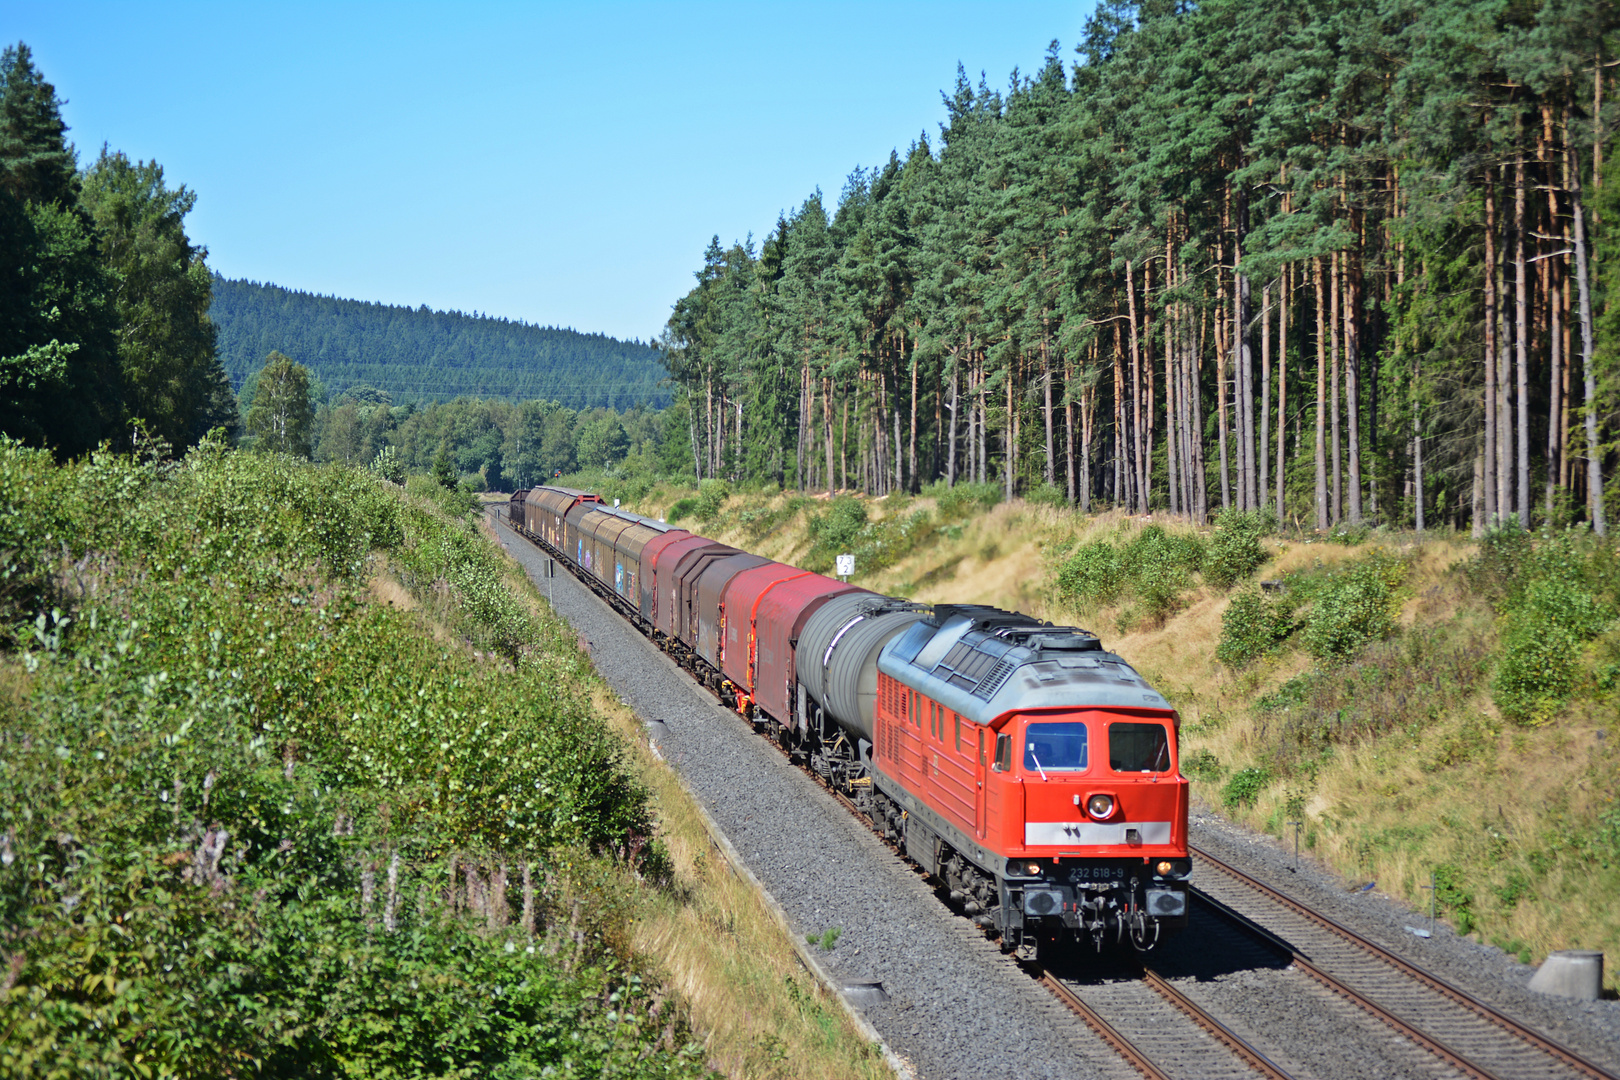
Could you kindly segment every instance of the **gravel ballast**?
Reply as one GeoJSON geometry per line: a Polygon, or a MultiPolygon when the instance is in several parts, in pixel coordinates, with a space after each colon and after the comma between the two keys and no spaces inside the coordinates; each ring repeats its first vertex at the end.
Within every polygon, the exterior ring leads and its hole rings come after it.
{"type": "MultiPolygon", "coordinates": [[[[1321,912],[1381,946],[1578,1053],[1606,1070],[1620,1073],[1620,1003],[1614,1000],[1582,1001],[1539,994],[1526,987],[1536,968],[1521,964],[1499,949],[1456,934],[1443,921],[1436,924],[1432,937],[1424,939],[1410,930],[1429,930],[1428,914],[1415,912],[1376,889],[1363,890],[1360,883],[1346,882],[1304,854],[1296,864],[1292,848],[1269,836],[1255,834],[1232,823],[1206,807],[1195,805],[1189,822],[1192,844],[1321,912]]],[[[1606,957],[1608,963],[1620,962],[1620,957],[1606,957]]]]}

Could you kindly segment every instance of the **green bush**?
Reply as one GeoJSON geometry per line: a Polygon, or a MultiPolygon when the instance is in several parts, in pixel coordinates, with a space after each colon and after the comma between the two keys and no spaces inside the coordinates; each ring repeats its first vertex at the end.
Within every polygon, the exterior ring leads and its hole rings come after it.
{"type": "Polygon", "coordinates": [[[698,499],[694,497],[683,497],[672,504],[667,513],[667,521],[672,524],[693,516],[698,510],[698,499]]]}
{"type": "Polygon", "coordinates": [[[1025,497],[1029,503],[1057,508],[1066,508],[1069,504],[1068,497],[1064,489],[1050,483],[1044,483],[1028,492],[1025,497]]]}
{"type": "Polygon", "coordinates": [[[1404,564],[1386,555],[1376,553],[1324,582],[1317,591],[1314,603],[1305,621],[1302,644],[1310,655],[1322,662],[1341,662],[1348,659],[1370,642],[1381,639],[1393,631],[1398,608],[1396,591],[1404,576],[1404,564]]]}
{"type": "Polygon", "coordinates": [[[365,472],[203,447],[172,469],[105,454],[58,470],[49,484],[0,486],[4,518],[41,521],[64,511],[77,548],[72,587],[35,612],[26,648],[7,662],[28,671],[24,700],[0,699],[0,953],[13,960],[0,995],[0,1075],[527,1075],[592,1076],[640,1069],[701,1076],[701,1055],[667,1048],[615,923],[616,902],[569,917],[569,906],[611,888],[591,883],[606,859],[621,859],[654,878],[668,872],[645,796],[623,762],[623,749],[577,690],[589,673],[566,628],[537,620],[501,582],[502,560],[482,535],[365,472]],[[419,615],[372,603],[365,582],[386,559],[457,644],[447,645],[419,615]]]}
{"type": "Polygon", "coordinates": [[[1181,773],[1188,778],[1208,782],[1214,782],[1224,775],[1225,768],[1214,754],[1206,748],[1183,757],[1181,761],[1181,773]]]}
{"type": "Polygon", "coordinates": [[[868,513],[864,501],[852,497],[844,496],[833,500],[824,512],[812,516],[808,523],[807,532],[815,547],[833,554],[848,553],[855,543],[857,537],[868,523],[868,513]]]}
{"type": "Polygon", "coordinates": [[[1551,576],[1532,580],[1504,620],[1502,657],[1492,684],[1493,698],[1505,718],[1529,726],[1544,723],[1560,710],[1577,687],[1581,645],[1601,633],[1614,615],[1577,582],[1551,576]]]}
{"type": "Polygon", "coordinates": [[[936,481],[924,490],[923,495],[934,498],[942,520],[949,522],[962,519],[977,511],[991,509],[1003,500],[1004,489],[1000,484],[959,481],[953,486],[949,486],[943,481],[936,481]]]}
{"type": "Polygon", "coordinates": [[[1061,566],[1057,579],[1059,595],[1067,602],[1082,607],[1089,607],[1110,604],[1119,596],[1125,584],[1124,564],[1119,550],[1107,541],[1099,540],[1079,547],[1061,566]]]}
{"type": "Polygon", "coordinates": [[[705,524],[713,523],[718,519],[724,504],[731,494],[731,489],[725,481],[714,479],[706,479],[700,485],[696,510],[698,519],[705,524]]]}
{"type": "Polygon", "coordinates": [[[1518,593],[1522,586],[1523,576],[1521,572],[1535,552],[1531,534],[1513,524],[1500,525],[1485,532],[1479,541],[1477,554],[1463,569],[1471,588],[1495,602],[1518,593]]]}
{"type": "Polygon", "coordinates": [[[1143,612],[1151,622],[1161,622],[1179,608],[1182,594],[1193,586],[1192,575],[1204,561],[1205,546],[1198,536],[1188,533],[1170,533],[1155,524],[1141,530],[1125,547],[1122,553],[1122,562],[1143,612]]]}
{"type": "Polygon", "coordinates": [[[1265,535],[1268,518],[1260,512],[1244,513],[1227,509],[1219,515],[1202,567],[1206,582],[1224,590],[1249,577],[1266,561],[1267,555],[1260,539],[1265,535]]]}
{"type": "Polygon", "coordinates": [[[1254,805],[1271,781],[1271,776],[1267,768],[1255,766],[1242,769],[1235,773],[1222,788],[1221,794],[1224,805],[1230,810],[1254,805]]]}
{"type": "Polygon", "coordinates": [[[1442,864],[1434,867],[1434,896],[1440,910],[1451,914],[1458,933],[1467,934],[1472,930],[1475,917],[1474,911],[1475,897],[1468,885],[1468,876],[1461,867],[1451,864],[1442,864]]]}
{"type": "Polygon", "coordinates": [[[1268,600],[1259,589],[1250,587],[1242,590],[1234,595],[1222,617],[1222,630],[1216,653],[1217,660],[1233,669],[1240,669],[1269,653],[1288,637],[1292,629],[1292,622],[1285,608],[1268,600]]]}

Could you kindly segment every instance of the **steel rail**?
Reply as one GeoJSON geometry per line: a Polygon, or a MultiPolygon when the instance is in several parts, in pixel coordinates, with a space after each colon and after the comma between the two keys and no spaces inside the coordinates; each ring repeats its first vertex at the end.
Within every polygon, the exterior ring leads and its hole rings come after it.
{"type": "MultiPolygon", "coordinates": [[[[1189,844],[1190,853],[1277,903],[1358,947],[1405,975],[1593,1080],[1620,1080],[1617,1076],[1435,975],[1402,958],[1346,926],[1198,848],[1189,844]]],[[[1290,946],[1282,944],[1306,972],[1320,979],[1327,976],[1290,946]]],[[[1199,899],[1252,925],[1258,925],[1200,892],[1199,899]]],[[[1489,1076],[1477,1065],[1466,1066],[1489,1076]]],[[[1280,939],[1266,931],[1267,936],[1280,944],[1280,939]]],[[[1449,1050],[1440,1056],[1451,1055],[1449,1050]]]]}
{"type": "Polygon", "coordinates": [[[1039,983],[1073,1012],[1111,1048],[1149,1080],[1172,1080],[1169,1076],[1072,990],[1048,972],[1042,972],[1039,983]]]}
{"type": "Polygon", "coordinates": [[[1233,1052],[1255,1071],[1269,1080],[1292,1080],[1291,1074],[1273,1062],[1254,1046],[1213,1016],[1150,968],[1144,968],[1142,978],[1150,987],[1233,1052]]]}
{"type": "Polygon", "coordinates": [[[1398,1017],[1370,998],[1318,966],[1278,936],[1248,917],[1202,892],[1194,892],[1196,899],[1211,910],[1272,945],[1289,957],[1293,965],[1335,993],[1468,1076],[1483,1080],[1501,1080],[1493,1072],[1466,1057],[1443,1042],[1398,1017]]]}

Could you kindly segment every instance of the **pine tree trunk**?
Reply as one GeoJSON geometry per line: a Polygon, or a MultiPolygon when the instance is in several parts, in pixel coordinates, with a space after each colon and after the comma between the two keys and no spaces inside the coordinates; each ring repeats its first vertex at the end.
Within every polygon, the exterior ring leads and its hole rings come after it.
{"type": "Polygon", "coordinates": [[[1166,446],[1168,462],[1174,463],[1169,472],[1172,513],[1191,518],[1190,473],[1187,421],[1188,405],[1183,373],[1187,361],[1187,305],[1176,302],[1166,314],[1165,391],[1167,414],[1166,446]]]}
{"type": "Polygon", "coordinates": [[[1207,337],[1208,323],[1207,316],[1201,328],[1196,348],[1185,362],[1184,384],[1187,390],[1187,400],[1192,410],[1188,417],[1193,476],[1193,516],[1196,523],[1203,524],[1208,518],[1207,458],[1203,435],[1205,429],[1201,394],[1202,366],[1207,337]]]}
{"type": "MultiPolygon", "coordinates": [[[[1565,409],[1561,396],[1564,363],[1562,313],[1559,298],[1561,261],[1548,249],[1551,245],[1544,241],[1541,246],[1546,272],[1543,294],[1548,324],[1549,366],[1549,396],[1545,494],[1545,514],[1549,521],[1553,518],[1560,468],[1559,421],[1565,409]]],[[[1553,137],[1552,108],[1549,104],[1542,107],[1543,131],[1538,147],[1538,161],[1547,180],[1548,234],[1559,228],[1560,219],[1556,185],[1551,177],[1550,156],[1553,137]]]]}
{"type": "Polygon", "coordinates": [[[1341,274],[1340,252],[1334,252],[1331,257],[1329,355],[1331,393],[1330,404],[1331,432],[1331,496],[1330,519],[1334,527],[1343,521],[1342,461],[1340,320],[1341,316],[1340,292],[1341,274]]]}
{"type": "Polygon", "coordinates": [[[1005,499],[1010,502],[1013,498],[1015,489],[1014,472],[1016,465],[1016,451],[1018,435],[1018,419],[1015,408],[1013,371],[1010,364],[1006,379],[1006,394],[1007,422],[1004,434],[1005,445],[1004,452],[1004,479],[1005,499]]]}
{"type": "Polygon", "coordinates": [[[1044,403],[1045,445],[1046,460],[1045,465],[1045,481],[1047,485],[1055,486],[1055,461],[1054,412],[1052,388],[1053,376],[1048,349],[1048,340],[1043,331],[1041,346],[1041,363],[1043,383],[1044,403]]]}
{"type": "Polygon", "coordinates": [[[950,417],[947,450],[947,488],[954,488],[957,480],[957,445],[958,427],[957,423],[960,400],[959,389],[959,357],[952,357],[949,388],[950,398],[948,409],[950,417]]]}
{"type": "Polygon", "coordinates": [[[1227,306],[1226,295],[1219,282],[1220,268],[1224,266],[1225,251],[1223,246],[1217,244],[1216,259],[1217,290],[1221,298],[1219,304],[1222,309],[1216,320],[1216,354],[1217,426],[1222,509],[1230,509],[1232,501],[1228,454],[1229,425],[1229,402],[1227,369],[1228,353],[1226,337],[1227,321],[1229,317],[1235,319],[1235,315],[1227,306]]]}
{"type": "Polygon", "coordinates": [[[1267,283],[1262,289],[1261,342],[1262,363],[1261,368],[1261,385],[1259,403],[1259,426],[1255,509],[1264,508],[1269,502],[1268,452],[1269,448],[1272,358],[1271,353],[1271,315],[1273,283],[1267,283]]]}
{"type": "MultiPolygon", "coordinates": [[[[918,366],[915,355],[915,345],[913,342],[909,359],[910,363],[911,379],[909,448],[908,463],[909,487],[902,485],[905,490],[920,491],[917,450],[918,410],[918,366]]],[[[902,354],[904,351],[904,340],[902,336],[902,354]]]]}
{"type": "Polygon", "coordinates": [[[1329,527],[1326,450],[1327,364],[1326,289],[1322,259],[1319,255],[1314,261],[1318,358],[1315,445],[1316,494],[1316,530],[1325,532],[1329,527]]]}
{"type": "Polygon", "coordinates": [[[1255,508],[1254,401],[1252,351],[1250,333],[1251,284],[1248,275],[1238,270],[1242,257],[1242,244],[1248,228],[1247,190],[1240,187],[1237,192],[1236,228],[1233,249],[1234,285],[1234,324],[1233,328],[1237,407],[1236,414],[1238,429],[1238,506],[1241,511],[1249,511],[1255,508]]]}
{"type": "Polygon", "coordinates": [[[1495,186],[1493,174],[1488,168],[1485,173],[1484,288],[1484,355],[1485,371],[1484,404],[1485,421],[1484,442],[1484,459],[1481,476],[1483,500],[1484,527],[1493,526],[1498,513],[1496,468],[1498,435],[1497,424],[1495,251],[1495,186]]]}
{"type": "Polygon", "coordinates": [[[1279,525],[1283,522],[1285,511],[1285,463],[1287,400],[1286,360],[1288,339],[1287,326],[1291,295],[1292,266],[1284,266],[1282,274],[1281,301],[1279,308],[1279,326],[1277,372],[1277,410],[1276,483],[1276,514],[1279,525]]]}
{"type": "Polygon", "coordinates": [[[1515,443],[1517,450],[1517,509],[1520,527],[1528,530],[1530,524],[1529,481],[1529,324],[1528,265],[1525,258],[1526,194],[1525,166],[1521,152],[1515,171],[1515,339],[1517,426],[1515,443]]]}
{"type": "Polygon", "coordinates": [[[1152,278],[1152,267],[1150,262],[1143,265],[1142,320],[1142,366],[1144,377],[1144,387],[1142,455],[1142,506],[1144,512],[1149,512],[1153,485],[1153,447],[1156,433],[1155,412],[1155,372],[1152,347],[1152,310],[1151,306],[1152,278]]]}
{"type": "Polygon", "coordinates": [[[825,481],[829,498],[833,497],[836,484],[836,473],[834,467],[834,410],[832,394],[832,381],[830,377],[825,377],[822,384],[825,445],[825,481]]]}
{"type": "Polygon", "coordinates": [[[1132,406],[1130,456],[1134,493],[1133,511],[1146,513],[1147,505],[1145,493],[1146,473],[1142,459],[1143,435],[1142,407],[1143,403],[1137,307],[1135,293],[1133,263],[1128,258],[1125,263],[1126,275],[1126,290],[1129,319],[1131,374],[1131,398],[1132,406]]]}
{"type": "Polygon", "coordinates": [[[1356,285],[1357,277],[1349,265],[1349,257],[1347,253],[1342,276],[1345,302],[1344,307],[1345,385],[1347,402],[1349,518],[1352,524],[1359,525],[1362,520],[1362,476],[1361,472],[1359,400],[1360,396],[1359,362],[1360,358],[1360,299],[1356,285]]]}
{"type": "Polygon", "coordinates": [[[1116,506],[1127,507],[1131,505],[1126,478],[1127,474],[1126,466],[1127,428],[1123,363],[1124,350],[1118,321],[1113,323],[1114,331],[1113,395],[1114,405],[1114,500],[1116,506]]]}
{"type": "MultiPolygon", "coordinates": [[[[1590,404],[1596,400],[1597,392],[1594,359],[1595,348],[1584,207],[1582,197],[1578,151],[1572,146],[1568,149],[1571,157],[1571,215],[1573,219],[1576,261],[1576,281],[1578,294],[1582,360],[1585,382],[1585,401],[1590,404]]],[[[1601,536],[1606,535],[1606,524],[1599,438],[1595,408],[1586,408],[1585,413],[1589,520],[1594,534],[1601,536]]]]}

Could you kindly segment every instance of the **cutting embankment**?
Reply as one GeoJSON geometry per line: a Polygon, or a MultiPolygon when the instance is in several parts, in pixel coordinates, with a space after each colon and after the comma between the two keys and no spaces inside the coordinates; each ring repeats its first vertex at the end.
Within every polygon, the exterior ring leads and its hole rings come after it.
{"type": "Polygon", "coordinates": [[[632,734],[635,721],[596,675],[572,632],[479,528],[465,497],[414,478],[408,492],[362,471],[233,452],[208,440],[178,462],[103,453],[65,467],[11,442],[0,446],[0,1076],[702,1076],[717,1068],[732,1076],[881,1075],[884,1065],[798,969],[790,943],[747,886],[714,868],[697,818],[632,734]]]}
{"type": "Polygon", "coordinates": [[[1614,543],[1576,531],[1498,531],[1478,540],[1452,534],[1341,530],[1332,536],[1275,532],[1261,517],[1224,514],[1214,528],[1116,513],[1085,515],[1061,506],[1001,502],[995,485],[934,486],[918,498],[859,499],[740,493],[710,481],[699,491],[626,492],[628,505],[771,558],[830,573],[836,554],[854,553],[858,585],[919,600],[986,603],[1089,627],[1136,666],[1181,710],[1182,764],[1202,802],[1259,831],[1298,842],[1355,886],[1369,883],[1426,913],[1431,896],[1451,926],[1531,963],[1560,948],[1596,948],[1620,956],[1620,804],[1616,804],[1620,725],[1620,564],[1614,543]]]}

